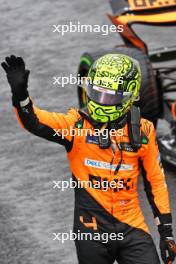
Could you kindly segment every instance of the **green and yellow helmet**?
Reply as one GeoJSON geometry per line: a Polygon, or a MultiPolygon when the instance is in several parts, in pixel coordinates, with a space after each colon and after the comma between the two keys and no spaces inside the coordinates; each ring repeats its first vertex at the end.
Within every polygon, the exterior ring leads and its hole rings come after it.
{"type": "Polygon", "coordinates": [[[105,123],[115,121],[128,112],[132,105],[138,98],[141,82],[141,73],[139,63],[135,60],[125,55],[119,54],[108,54],[101,57],[94,62],[89,71],[88,76],[86,88],[87,96],[87,106],[90,117],[97,122],[101,123],[105,123]]]}

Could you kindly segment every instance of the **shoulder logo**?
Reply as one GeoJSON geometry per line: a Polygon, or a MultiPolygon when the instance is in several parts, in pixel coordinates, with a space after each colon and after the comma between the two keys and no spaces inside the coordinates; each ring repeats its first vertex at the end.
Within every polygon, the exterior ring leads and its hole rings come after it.
{"type": "Polygon", "coordinates": [[[83,128],[83,119],[78,120],[75,124],[75,127],[79,129],[83,128]]]}
{"type": "Polygon", "coordinates": [[[90,144],[94,144],[99,145],[99,141],[97,136],[91,135],[88,134],[86,137],[86,143],[90,144]]]}
{"type": "Polygon", "coordinates": [[[141,143],[144,144],[148,144],[149,139],[148,138],[144,132],[142,130],[141,135],[141,143]]]}

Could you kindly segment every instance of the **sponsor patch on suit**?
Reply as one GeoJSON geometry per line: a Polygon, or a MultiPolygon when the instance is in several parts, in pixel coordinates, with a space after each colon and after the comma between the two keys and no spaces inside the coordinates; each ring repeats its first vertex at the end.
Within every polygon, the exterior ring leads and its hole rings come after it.
{"type": "Polygon", "coordinates": [[[91,135],[87,135],[86,138],[86,143],[90,144],[94,144],[99,145],[99,141],[97,136],[91,135]]]}

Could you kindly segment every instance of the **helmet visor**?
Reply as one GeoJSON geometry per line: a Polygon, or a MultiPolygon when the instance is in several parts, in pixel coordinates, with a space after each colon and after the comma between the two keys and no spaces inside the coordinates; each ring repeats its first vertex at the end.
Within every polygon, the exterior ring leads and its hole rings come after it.
{"type": "Polygon", "coordinates": [[[90,99],[99,104],[104,105],[109,105],[107,106],[114,105],[120,105],[126,102],[131,98],[132,94],[131,92],[125,92],[121,90],[117,90],[119,91],[112,90],[98,86],[90,84],[88,84],[86,90],[87,88],[87,95],[90,99]]]}

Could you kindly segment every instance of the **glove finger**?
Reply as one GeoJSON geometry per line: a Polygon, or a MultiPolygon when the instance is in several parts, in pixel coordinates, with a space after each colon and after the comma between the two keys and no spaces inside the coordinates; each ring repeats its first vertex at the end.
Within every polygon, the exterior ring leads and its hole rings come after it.
{"type": "Polygon", "coordinates": [[[162,250],[161,253],[161,257],[164,263],[167,264],[168,262],[166,254],[166,250],[162,250]]]}
{"type": "Polygon", "coordinates": [[[6,57],[6,61],[10,67],[10,68],[14,68],[16,65],[16,57],[13,55],[9,56],[11,57],[6,57]]]}
{"type": "Polygon", "coordinates": [[[17,65],[20,69],[25,70],[25,65],[24,61],[22,57],[17,57],[17,65]]]}
{"type": "Polygon", "coordinates": [[[164,263],[167,264],[168,262],[168,261],[165,255],[161,254],[161,257],[164,263]]]}
{"type": "Polygon", "coordinates": [[[174,261],[175,257],[175,253],[169,249],[168,251],[169,255],[169,260],[174,261]]]}
{"type": "Polygon", "coordinates": [[[1,65],[5,72],[8,73],[9,69],[9,67],[7,63],[6,62],[2,62],[1,65]]]}
{"type": "Polygon", "coordinates": [[[17,57],[15,55],[11,55],[10,57],[11,63],[12,66],[16,68],[17,66],[17,57]]]}
{"type": "Polygon", "coordinates": [[[5,60],[8,65],[11,66],[11,61],[10,57],[6,57],[5,60]]]}

